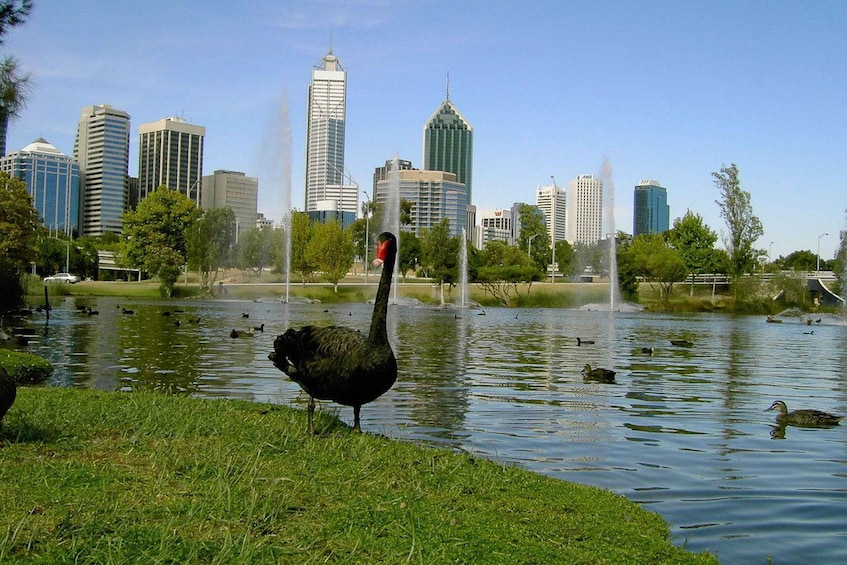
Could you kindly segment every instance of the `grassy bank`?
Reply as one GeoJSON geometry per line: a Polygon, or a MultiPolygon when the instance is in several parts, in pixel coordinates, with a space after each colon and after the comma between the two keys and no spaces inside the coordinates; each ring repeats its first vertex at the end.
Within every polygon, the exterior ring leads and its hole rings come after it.
{"type": "Polygon", "coordinates": [[[145,393],[111,393],[79,389],[23,388],[3,424],[0,464],[0,562],[156,563],[161,562],[257,563],[329,561],[347,563],[717,563],[711,556],[688,553],[667,541],[668,529],[660,517],[610,492],[548,478],[465,455],[421,447],[371,434],[356,434],[322,410],[315,414],[320,437],[306,436],[304,411],[243,401],[205,400],[145,393]]]}

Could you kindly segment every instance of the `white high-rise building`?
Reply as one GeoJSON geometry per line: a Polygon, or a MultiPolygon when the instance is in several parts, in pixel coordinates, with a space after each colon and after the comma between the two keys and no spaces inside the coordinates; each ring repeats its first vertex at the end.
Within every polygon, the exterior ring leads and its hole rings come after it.
{"type": "Polygon", "coordinates": [[[351,211],[356,215],[358,203],[358,188],[349,183],[344,183],[344,167],[346,108],[346,70],[331,49],[313,69],[312,80],[308,89],[307,128],[306,137],[305,166],[305,212],[317,212],[326,207],[326,202],[332,200],[340,201],[342,205],[351,199],[347,194],[339,198],[335,194],[340,186],[342,192],[353,191],[354,204],[351,211]]]}
{"type": "Polygon", "coordinates": [[[130,119],[129,113],[104,104],[84,107],[80,117],[73,150],[73,158],[79,163],[83,211],[82,218],[82,236],[99,236],[106,232],[122,233],[122,215],[128,207],[128,174],[130,119]]]}
{"type": "Polygon", "coordinates": [[[559,188],[555,184],[548,186],[538,187],[536,191],[536,206],[544,213],[548,233],[548,237],[553,247],[557,241],[562,241],[566,239],[566,194],[564,188],[559,188]]]}
{"type": "Polygon", "coordinates": [[[203,148],[205,133],[205,127],[190,124],[180,117],[169,117],[158,121],[139,125],[140,139],[138,177],[139,198],[142,199],[162,185],[172,190],[178,190],[199,206],[201,202],[200,187],[202,175],[203,148]]]}
{"type": "Polygon", "coordinates": [[[603,184],[601,180],[589,174],[582,174],[569,182],[567,193],[566,239],[571,243],[582,243],[588,245],[594,245],[602,238],[603,210],[603,184]]]}

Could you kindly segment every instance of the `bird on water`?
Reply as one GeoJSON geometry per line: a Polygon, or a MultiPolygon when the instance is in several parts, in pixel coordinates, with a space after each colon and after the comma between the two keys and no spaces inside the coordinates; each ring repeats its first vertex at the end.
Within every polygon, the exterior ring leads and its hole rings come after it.
{"type": "Polygon", "coordinates": [[[354,407],[354,431],[360,431],[360,407],[378,398],[392,387],[397,377],[397,362],[388,340],[386,321],[390,290],[397,251],[397,238],[389,232],[383,232],[378,238],[377,255],[373,262],[374,266],[383,268],[374,305],[369,334],[366,338],[360,331],[348,327],[336,326],[320,327],[308,325],[299,329],[291,328],[274,339],[274,350],[268,357],[278,369],[285,373],[309,395],[308,416],[308,433],[313,434],[313,416],[316,398],[354,407]]]}
{"type": "Polygon", "coordinates": [[[606,383],[614,383],[616,372],[612,370],[598,367],[599,368],[593,368],[588,364],[586,364],[582,372],[586,379],[598,381],[606,383]]]}
{"type": "Polygon", "coordinates": [[[835,415],[815,409],[802,409],[789,412],[786,403],[780,400],[776,400],[772,404],[765,412],[773,410],[777,412],[777,422],[782,425],[792,425],[802,427],[808,427],[831,426],[838,425],[840,420],[846,416],[835,415]]]}

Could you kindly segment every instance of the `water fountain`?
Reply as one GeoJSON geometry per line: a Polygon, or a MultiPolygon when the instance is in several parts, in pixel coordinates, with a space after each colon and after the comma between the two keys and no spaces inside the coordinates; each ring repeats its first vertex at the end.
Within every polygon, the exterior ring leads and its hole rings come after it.
{"type": "MultiPolygon", "coordinates": [[[[390,169],[387,176],[387,190],[381,224],[381,231],[388,231],[396,235],[398,240],[398,257],[400,253],[400,199],[399,195],[400,189],[399,185],[400,181],[399,177],[400,173],[399,156],[395,155],[392,161],[390,169]]],[[[394,269],[394,279],[395,283],[392,287],[392,304],[397,304],[397,289],[399,285],[399,261],[396,261],[394,269]]]]}
{"type": "Polygon", "coordinates": [[[291,132],[288,108],[288,100],[287,93],[283,92],[273,116],[269,121],[265,132],[260,155],[260,178],[272,189],[279,187],[280,191],[282,210],[281,222],[284,232],[284,264],[285,289],[284,302],[289,302],[290,294],[291,221],[291,132]]]}
{"type": "Polygon", "coordinates": [[[459,305],[461,308],[465,308],[469,305],[468,282],[468,267],[467,244],[467,237],[466,230],[463,226],[461,234],[460,250],[459,277],[460,301],[459,305]]]}

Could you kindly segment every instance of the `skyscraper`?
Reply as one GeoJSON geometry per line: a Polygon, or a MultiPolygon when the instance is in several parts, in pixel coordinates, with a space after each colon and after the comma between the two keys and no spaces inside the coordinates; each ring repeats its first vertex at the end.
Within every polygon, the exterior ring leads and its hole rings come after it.
{"type": "Polygon", "coordinates": [[[566,228],[567,240],[571,243],[582,243],[588,245],[595,245],[602,238],[603,206],[603,185],[602,181],[589,174],[582,174],[569,182],[567,194],[567,207],[566,228]]]}
{"type": "Polygon", "coordinates": [[[130,114],[107,105],[85,106],[81,113],[74,145],[73,156],[80,166],[82,200],[83,204],[82,235],[99,236],[105,232],[120,233],[122,229],[122,215],[128,206],[128,185],[127,181],[129,152],[130,114]]]}
{"type": "Polygon", "coordinates": [[[190,124],[180,117],[169,117],[158,121],[139,125],[140,138],[138,178],[139,199],[143,199],[163,184],[172,190],[177,190],[184,194],[197,205],[201,205],[200,186],[202,175],[203,147],[205,132],[205,127],[190,124]]]}
{"type": "Polygon", "coordinates": [[[449,99],[449,85],[446,98],[426,122],[423,131],[423,157],[422,166],[423,170],[451,172],[455,174],[458,182],[466,186],[469,204],[472,196],[473,127],[449,99]]]}
{"type": "Polygon", "coordinates": [[[73,237],[80,236],[80,169],[78,163],[70,157],[61,153],[57,148],[40,138],[22,149],[0,158],[0,170],[24,181],[44,226],[53,232],[61,232],[73,237]]]}
{"type": "Polygon", "coordinates": [[[634,187],[634,212],[633,235],[657,233],[663,233],[669,229],[669,207],[667,203],[667,192],[666,188],[661,187],[659,181],[646,179],[634,187]]]}
{"type": "Polygon", "coordinates": [[[536,205],[544,214],[549,238],[552,247],[556,242],[566,240],[566,194],[564,189],[558,187],[554,184],[550,186],[538,187],[536,191],[536,205]]]}
{"type": "MultiPolygon", "coordinates": [[[[448,218],[451,238],[462,235],[462,229],[467,227],[469,202],[466,186],[456,181],[456,174],[440,171],[411,170],[399,170],[399,199],[412,203],[411,222],[408,226],[401,226],[402,230],[421,235],[421,230],[431,228],[444,218],[448,218]]],[[[374,200],[379,204],[385,205],[388,200],[388,180],[380,180],[377,184],[374,200]]]]}
{"type": "Polygon", "coordinates": [[[205,210],[229,207],[234,213],[238,230],[238,237],[250,228],[255,228],[257,219],[258,181],[257,177],[249,177],[243,172],[220,170],[216,170],[213,175],[204,176],[202,181],[201,196],[201,207],[205,210]]]}
{"type": "MultiPolygon", "coordinates": [[[[334,200],[327,195],[328,186],[340,187],[343,192],[354,191],[354,203],[351,210],[342,209],[338,212],[351,212],[356,215],[358,203],[358,187],[344,184],[344,166],[346,107],[346,70],[331,49],[312,70],[312,80],[308,89],[307,125],[305,160],[305,211],[310,213],[328,209],[327,200],[334,200]]],[[[348,197],[340,199],[345,202],[350,201],[348,197]]]]}

